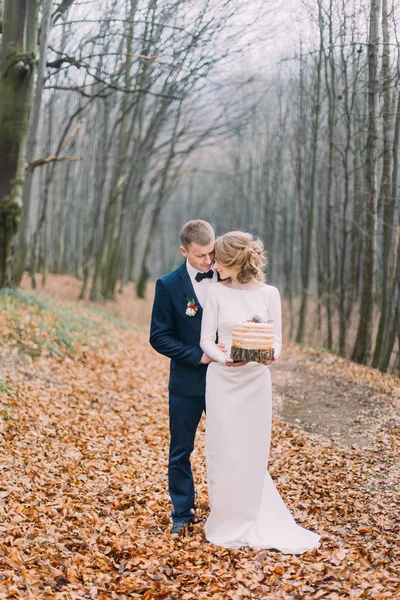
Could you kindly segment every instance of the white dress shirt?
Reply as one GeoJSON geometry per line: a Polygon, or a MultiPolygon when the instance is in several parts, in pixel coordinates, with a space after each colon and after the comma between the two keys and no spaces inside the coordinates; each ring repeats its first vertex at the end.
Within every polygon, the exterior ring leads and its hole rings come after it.
{"type": "Polygon", "coordinates": [[[205,278],[199,282],[195,279],[197,273],[203,273],[191,266],[188,260],[186,260],[186,265],[187,271],[189,275],[197,298],[201,306],[203,307],[206,294],[209,285],[213,283],[217,282],[217,274],[215,271],[212,278],[205,278]]]}

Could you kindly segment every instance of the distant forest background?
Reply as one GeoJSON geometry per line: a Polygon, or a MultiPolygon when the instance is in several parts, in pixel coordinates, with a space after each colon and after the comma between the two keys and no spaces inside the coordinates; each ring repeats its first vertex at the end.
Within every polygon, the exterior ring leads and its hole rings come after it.
{"type": "Polygon", "coordinates": [[[292,340],[313,343],[314,327],[326,348],[364,364],[400,375],[400,256],[399,229],[400,49],[398,36],[399,6],[391,0],[299,0],[284,8],[277,1],[201,0],[0,0],[0,287],[18,286],[27,270],[34,286],[45,285],[46,273],[72,274],[82,281],[80,298],[113,299],[126,284],[135,281],[137,294],[143,298],[149,281],[179,265],[179,230],[184,222],[197,217],[211,221],[218,234],[234,229],[248,230],[263,240],[269,256],[268,280],[281,289],[292,340]]]}

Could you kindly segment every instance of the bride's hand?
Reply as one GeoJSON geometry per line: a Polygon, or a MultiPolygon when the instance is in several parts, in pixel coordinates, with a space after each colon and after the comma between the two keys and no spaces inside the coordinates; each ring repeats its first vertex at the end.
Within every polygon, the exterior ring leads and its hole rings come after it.
{"type": "Polygon", "coordinates": [[[246,361],[243,361],[235,362],[233,359],[229,358],[225,361],[226,366],[233,367],[239,367],[248,364],[246,361]]]}
{"type": "Polygon", "coordinates": [[[260,361],[260,363],[264,365],[269,366],[276,360],[275,355],[275,353],[272,359],[268,359],[264,361],[260,361]]]}

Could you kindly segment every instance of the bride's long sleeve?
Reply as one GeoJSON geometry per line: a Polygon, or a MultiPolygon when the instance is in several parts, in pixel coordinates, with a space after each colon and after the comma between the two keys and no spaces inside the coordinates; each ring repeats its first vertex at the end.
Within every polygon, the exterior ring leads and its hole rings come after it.
{"type": "Polygon", "coordinates": [[[218,348],[215,342],[217,333],[218,323],[218,303],[215,291],[218,284],[216,283],[209,286],[206,296],[203,309],[200,346],[204,353],[215,361],[225,364],[227,356],[223,351],[218,348]]]}
{"type": "Polygon", "coordinates": [[[279,290],[275,287],[271,287],[272,294],[269,300],[269,317],[273,320],[274,330],[274,352],[275,360],[279,357],[282,347],[282,321],[281,302],[279,290]]]}

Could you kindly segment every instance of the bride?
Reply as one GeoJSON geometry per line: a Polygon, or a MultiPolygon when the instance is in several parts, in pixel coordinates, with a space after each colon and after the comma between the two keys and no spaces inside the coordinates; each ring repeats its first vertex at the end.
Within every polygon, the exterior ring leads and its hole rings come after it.
{"type": "Polygon", "coordinates": [[[281,497],[267,469],[271,438],[272,400],[270,371],[268,367],[271,361],[242,363],[235,363],[229,357],[233,323],[250,320],[256,315],[264,321],[272,319],[274,327],[274,360],[278,359],[281,349],[281,306],[278,288],[263,283],[263,268],[266,263],[262,242],[246,232],[233,231],[216,239],[214,269],[218,272],[222,282],[209,286],[202,319],[201,348],[214,361],[208,367],[206,383],[206,451],[210,512],[205,528],[205,534],[208,541],[224,547],[237,548],[244,546],[255,548],[275,549],[283,553],[299,554],[320,546],[320,535],[297,525],[281,497]],[[217,334],[219,343],[226,344],[227,354],[219,349],[215,343],[217,334]]]}

